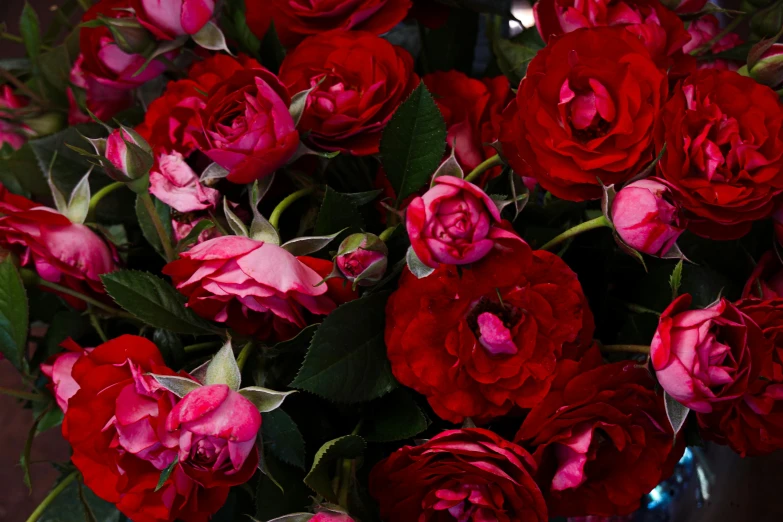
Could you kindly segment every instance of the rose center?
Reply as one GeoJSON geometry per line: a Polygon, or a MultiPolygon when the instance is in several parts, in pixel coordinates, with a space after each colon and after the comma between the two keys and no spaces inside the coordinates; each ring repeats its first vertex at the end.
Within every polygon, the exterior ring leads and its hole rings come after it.
{"type": "Polygon", "coordinates": [[[560,90],[559,111],[563,122],[568,122],[573,136],[582,141],[587,141],[604,136],[608,133],[616,114],[615,104],[606,88],[597,80],[590,78],[586,80],[581,79],[577,82],[572,82],[567,79],[562,85],[560,90]]]}
{"type": "Polygon", "coordinates": [[[512,329],[520,322],[523,312],[519,308],[482,297],[475,304],[466,319],[469,326],[480,344],[492,355],[512,355],[517,353],[518,349],[513,338],[512,329]]]}
{"type": "Polygon", "coordinates": [[[496,496],[492,494],[489,487],[485,485],[462,485],[456,487],[437,490],[435,494],[438,500],[432,507],[435,511],[448,512],[456,522],[483,522],[497,519],[496,511],[503,507],[495,505],[496,496]]]}

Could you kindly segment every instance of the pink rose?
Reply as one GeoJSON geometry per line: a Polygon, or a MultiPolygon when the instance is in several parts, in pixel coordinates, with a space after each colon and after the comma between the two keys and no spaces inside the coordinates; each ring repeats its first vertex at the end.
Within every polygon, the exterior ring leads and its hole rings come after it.
{"type": "Polygon", "coordinates": [[[218,191],[201,184],[197,175],[185,161],[182,155],[176,151],[170,154],[163,153],[159,156],[156,164],[150,172],[150,192],[157,198],[178,211],[184,213],[200,211],[215,208],[219,200],[220,195],[218,191]]]}
{"type": "Polygon", "coordinates": [[[236,72],[222,82],[213,87],[201,112],[204,134],[200,147],[209,158],[230,172],[227,179],[233,183],[246,184],[271,174],[288,162],[297,150],[299,143],[299,137],[293,118],[289,112],[290,98],[286,88],[275,75],[245,59],[246,68],[236,72]]]}
{"type": "Polygon", "coordinates": [[[366,233],[357,233],[349,236],[341,243],[335,261],[340,271],[349,282],[364,286],[372,285],[380,281],[386,273],[388,249],[383,241],[375,235],[366,233]]]}
{"type": "MultiPolygon", "coordinates": [[[[59,284],[88,295],[104,295],[104,288],[99,276],[112,271],[116,268],[113,252],[104,240],[86,226],[73,223],[66,217],[53,209],[41,206],[25,198],[11,193],[0,183],[0,246],[16,252],[21,258],[22,265],[33,265],[41,278],[47,281],[59,284]]],[[[86,306],[80,299],[62,295],[72,306],[82,309],[86,306]]]]}
{"type": "MultiPolygon", "coordinates": [[[[717,36],[722,29],[718,18],[714,15],[705,15],[698,19],[692,21],[688,27],[688,32],[691,36],[691,40],[683,46],[683,52],[688,53],[700,48],[717,36]]],[[[713,53],[719,53],[733,48],[743,43],[742,37],[735,33],[729,33],[716,42],[709,50],[713,53]]],[[[733,61],[722,59],[707,61],[700,64],[698,68],[709,68],[726,69],[735,71],[744,63],[737,61],[733,61]]]]}
{"type": "Polygon", "coordinates": [[[215,8],[215,0],[132,0],[138,21],[157,37],[164,40],[174,39],[179,36],[196,34],[212,19],[215,8]]]}
{"type": "Polygon", "coordinates": [[[495,244],[496,239],[517,236],[495,225],[501,221],[499,209],[487,194],[474,184],[452,176],[442,176],[435,179],[433,186],[423,196],[415,198],[409,205],[406,214],[406,226],[413,250],[423,263],[432,268],[437,268],[442,263],[453,265],[461,265],[476,262],[488,254],[495,244]]]}
{"type": "Polygon", "coordinates": [[[754,382],[761,372],[765,355],[769,353],[771,347],[756,323],[724,298],[707,308],[700,310],[689,310],[691,295],[684,294],[671,303],[661,316],[659,325],[651,344],[651,359],[659,383],[675,400],[699,413],[711,413],[715,407],[742,396],[748,390],[748,384],[754,382]]]}
{"type": "Polygon", "coordinates": [[[236,485],[246,482],[254,474],[258,461],[256,439],[262,420],[257,407],[244,397],[224,384],[215,384],[200,387],[188,393],[170,412],[165,423],[165,429],[179,437],[179,462],[186,474],[197,482],[207,487],[236,485]]]}
{"type": "Polygon", "coordinates": [[[344,513],[335,512],[331,511],[324,511],[316,514],[309,522],[355,522],[353,518],[348,515],[344,513]]]}
{"type": "Polygon", "coordinates": [[[8,84],[0,87],[0,150],[7,144],[13,149],[16,150],[23,146],[28,137],[35,134],[29,127],[18,121],[19,115],[15,114],[15,110],[24,108],[29,105],[29,100],[16,95],[8,84]]]}
{"type": "Polygon", "coordinates": [[[79,388],[78,384],[72,375],[72,370],[74,365],[84,354],[88,353],[93,349],[84,349],[79,346],[69,338],[62,343],[62,347],[69,350],[53,357],[51,364],[41,364],[40,367],[42,373],[51,379],[51,389],[55,396],[58,405],[64,413],[67,412],[68,400],[75,395],[79,388]]]}
{"type": "Polygon", "coordinates": [[[105,151],[105,156],[117,170],[118,176],[133,180],[138,179],[146,175],[151,167],[152,153],[151,148],[141,136],[134,130],[126,128],[124,129],[115,129],[106,140],[105,151]]]}
{"type": "Polygon", "coordinates": [[[645,179],[630,184],[619,191],[612,204],[611,215],[612,221],[619,236],[626,244],[639,251],[656,256],[664,256],[674,245],[677,239],[684,231],[680,226],[679,212],[669,198],[669,189],[663,184],[653,179],[645,179]]]}
{"type": "Polygon", "coordinates": [[[166,265],[162,271],[171,277],[176,288],[188,298],[188,306],[201,316],[228,325],[244,335],[254,335],[262,339],[286,339],[292,337],[319,315],[326,315],[336,307],[334,301],[327,296],[327,285],[318,285],[324,278],[281,247],[239,236],[223,236],[203,242],[181,254],[181,258],[166,265]]]}

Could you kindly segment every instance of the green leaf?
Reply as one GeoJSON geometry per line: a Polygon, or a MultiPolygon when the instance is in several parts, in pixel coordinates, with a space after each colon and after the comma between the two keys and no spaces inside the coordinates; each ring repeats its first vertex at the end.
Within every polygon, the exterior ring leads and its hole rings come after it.
{"type": "Polygon", "coordinates": [[[675,267],[671,275],[669,280],[670,286],[672,290],[672,300],[676,299],[679,293],[679,289],[681,285],[682,279],[683,264],[683,260],[680,260],[675,267]]]}
{"type": "MultiPolygon", "coordinates": [[[[159,255],[165,259],[165,253],[160,238],[147,210],[142,199],[143,195],[139,194],[136,198],[135,208],[136,214],[143,236],[159,255]]],[[[173,232],[170,207],[152,195],[150,195],[155,207],[157,213],[166,232],[170,238],[173,237],[173,232]]]]}
{"type": "Polygon", "coordinates": [[[262,64],[273,72],[277,73],[286,55],[286,51],[279,38],[274,21],[272,21],[261,43],[261,50],[262,64]]]}
{"type": "Polygon", "coordinates": [[[164,375],[150,374],[159,384],[178,397],[183,398],[189,393],[201,387],[201,384],[191,379],[185,377],[173,375],[164,375]]]}
{"type": "Polygon", "coordinates": [[[388,178],[397,196],[399,202],[425,185],[442,160],[446,147],[446,126],[442,116],[430,93],[422,82],[396,111],[384,130],[380,145],[381,160],[388,178]]]}
{"type": "Polygon", "coordinates": [[[229,14],[221,19],[221,23],[224,27],[226,31],[238,45],[240,50],[250,55],[255,58],[259,57],[261,46],[261,41],[253,34],[248,25],[246,19],[246,9],[243,1],[237,2],[227,2],[226,9],[229,14]]]}
{"type": "Polygon", "coordinates": [[[680,403],[665,391],[664,392],[664,396],[665,410],[675,437],[685,423],[690,409],[680,403]]]}
{"type": "Polygon", "coordinates": [[[28,326],[28,305],[26,293],[21,279],[17,270],[9,256],[0,265],[0,352],[22,373],[27,372],[27,362],[25,357],[28,326]]]}
{"type": "Polygon", "coordinates": [[[88,170],[93,166],[87,158],[66,146],[68,144],[79,146],[84,143],[84,136],[91,138],[101,137],[105,136],[105,130],[97,124],[86,124],[70,127],[60,132],[41,138],[28,141],[38,161],[39,170],[43,173],[47,173],[51,169],[53,180],[60,190],[64,193],[70,194],[88,170]]]}
{"type": "Polygon", "coordinates": [[[499,38],[493,42],[493,49],[498,65],[503,73],[509,80],[513,86],[517,86],[525,76],[529,62],[538,54],[539,49],[525,45],[518,44],[513,41],[499,38]]]}
{"type": "Polygon", "coordinates": [[[161,328],[180,333],[200,334],[213,332],[213,328],[189,309],[184,306],[185,298],[165,281],[149,273],[131,270],[122,270],[100,276],[108,294],[123,308],[141,320],[157,328],[161,328]]]}
{"type": "Polygon", "coordinates": [[[164,329],[156,329],[153,334],[152,340],[159,349],[169,367],[174,368],[178,368],[182,366],[185,358],[185,354],[182,343],[178,335],[164,329]]]}
{"type": "Polygon", "coordinates": [[[385,306],[389,293],[381,292],[342,305],[326,317],[314,336],[302,367],[290,387],[309,391],[324,398],[341,403],[354,403],[368,401],[382,396],[398,386],[391,372],[384,341],[385,306]]]}
{"type": "Polygon", "coordinates": [[[25,2],[19,24],[20,31],[28,57],[29,57],[34,64],[38,59],[40,55],[42,42],[39,19],[35,10],[31,7],[29,3],[25,2]]]}
{"type": "Polygon", "coordinates": [[[32,148],[28,143],[8,156],[0,156],[0,180],[11,192],[29,197],[32,193],[38,200],[47,200],[50,196],[50,191],[32,148]]]}
{"type": "Polygon", "coordinates": [[[291,394],[296,392],[295,390],[286,392],[273,390],[266,388],[255,386],[239,389],[239,393],[255,405],[261,413],[267,413],[272,412],[280,407],[283,403],[286,397],[291,394]]]}
{"type": "Polygon", "coordinates": [[[65,488],[51,503],[38,520],[38,522],[83,522],[91,520],[90,515],[98,522],[118,522],[125,520],[114,505],[99,498],[87,487],[81,485],[78,481],[74,481],[65,488]]]}
{"type": "Polygon", "coordinates": [[[290,416],[280,408],[262,415],[262,438],[265,449],[277,458],[286,463],[301,469],[305,470],[305,442],[297,426],[290,416]]]}
{"type": "Polygon", "coordinates": [[[426,430],[429,424],[429,420],[408,391],[403,389],[398,389],[372,403],[369,409],[370,414],[365,417],[364,428],[361,432],[366,440],[376,442],[388,442],[402,440],[411,438],[426,430]]]}
{"type": "Polygon", "coordinates": [[[175,468],[179,463],[178,458],[175,458],[170,465],[165,468],[161,473],[157,484],[155,490],[156,491],[160,490],[169,478],[171,474],[175,468]]]}
{"type": "Polygon", "coordinates": [[[319,236],[325,236],[343,231],[338,241],[351,232],[357,232],[364,228],[364,222],[351,196],[339,193],[327,186],[326,187],[324,198],[319,212],[314,231],[314,235],[319,236]]]}
{"type": "Polygon", "coordinates": [[[292,513],[304,511],[310,509],[312,502],[309,489],[303,483],[303,472],[278,460],[274,455],[266,455],[267,472],[279,482],[285,493],[284,494],[268,475],[261,475],[256,492],[256,518],[260,521],[266,521],[292,513]]]}
{"type": "Polygon", "coordinates": [[[450,9],[448,13],[448,18],[445,24],[436,29],[425,30],[424,35],[421,63],[426,65],[428,71],[448,71],[456,69],[471,75],[474,58],[480,18],[471,11],[459,9],[450,9]],[[426,53],[426,62],[423,60],[426,53]]]}
{"type": "Polygon", "coordinates": [[[206,49],[214,51],[224,51],[231,55],[230,49],[229,51],[224,34],[216,23],[212,21],[208,21],[196,34],[192,35],[193,41],[198,45],[206,49]]]}
{"type": "Polygon", "coordinates": [[[304,480],[305,484],[329,501],[334,503],[338,502],[337,493],[331,488],[335,462],[339,459],[354,459],[362,456],[366,446],[365,441],[359,435],[348,435],[327,442],[316,453],[312,467],[304,480]]]}
{"type": "Polygon", "coordinates": [[[209,385],[216,384],[224,384],[235,391],[239,390],[241,383],[241,371],[234,355],[231,341],[229,339],[212,359],[207,367],[206,371],[205,384],[209,385]]]}

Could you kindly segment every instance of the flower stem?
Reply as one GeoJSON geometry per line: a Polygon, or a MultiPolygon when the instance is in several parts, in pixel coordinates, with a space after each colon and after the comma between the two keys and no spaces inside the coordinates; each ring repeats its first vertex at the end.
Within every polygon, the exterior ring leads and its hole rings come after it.
{"type": "Polygon", "coordinates": [[[282,213],[296,201],[301,198],[313,193],[316,187],[314,185],[295,192],[291,194],[281,201],[275,208],[270,216],[269,221],[276,229],[279,229],[279,223],[282,213]]]}
{"type": "Polygon", "coordinates": [[[190,345],[184,347],[183,350],[186,353],[191,353],[209,349],[212,348],[216,348],[222,345],[222,343],[218,341],[213,341],[211,342],[207,342],[190,345]]]}
{"type": "Polygon", "coordinates": [[[611,227],[610,222],[603,215],[593,219],[582,223],[560,234],[548,242],[539,249],[544,250],[549,250],[563,242],[584,232],[598,228],[605,227],[611,227]]]}
{"type": "Polygon", "coordinates": [[[246,343],[240,352],[239,356],[237,358],[237,365],[241,372],[252,350],[253,341],[246,343]]]}
{"type": "Polygon", "coordinates": [[[95,212],[97,206],[102,198],[121,187],[125,185],[125,183],[119,182],[114,182],[104,187],[94,194],[91,198],[89,204],[88,216],[93,216],[95,212]]]}
{"type": "Polygon", "coordinates": [[[176,257],[169,237],[162,222],[161,221],[154,204],[148,192],[146,191],[139,194],[139,195],[158,235],[162,245],[166,259],[169,262],[173,261],[176,257]]]}
{"type": "Polygon", "coordinates": [[[503,161],[497,153],[483,162],[482,162],[465,177],[465,181],[472,182],[477,178],[483,173],[488,170],[496,166],[503,165],[503,161]]]}
{"type": "Polygon", "coordinates": [[[91,324],[95,330],[98,335],[104,343],[108,341],[108,339],[105,334],[100,324],[98,319],[92,312],[89,316],[89,320],[91,324]]]}
{"type": "Polygon", "coordinates": [[[37,393],[34,393],[17,390],[12,389],[4,387],[0,387],[0,394],[9,396],[14,397],[20,399],[34,401],[46,401],[47,398],[37,393]]]}
{"type": "Polygon", "coordinates": [[[41,279],[36,273],[27,269],[23,269],[19,272],[24,282],[29,286],[34,285],[45,287],[81,300],[99,309],[112,316],[132,319],[136,319],[134,316],[126,312],[112,308],[97,300],[72,289],[41,279]]]}
{"type": "Polygon", "coordinates": [[[706,43],[698,48],[691,51],[690,54],[694,56],[698,56],[708,51],[717,43],[734,30],[738,25],[744,21],[747,15],[744,13],[734,18],[726,27],[706,43]]]}
{"type": "Polygon", "coordinates": [[[634,353],[648,355],[650,352],[650,346],[640,345],[601,345],[601,351],[607,353],[634,353]]]}
{"type": "Polygon", "coordinates": [[[392,235],[396,228],[397,227],[390,227],[386,229],[379,235],[379,239],[384,242],[386,242],[392,235]]]}
{"type": "MultiPolygon", "coordinates": [[[[10,33],[4,32],[0,32],[0,39],[4,39],[10,41],[22,44],[24,44],[24,41],[21,36],[18,36],[10,33]]],[[[50,51],[53,49],[49,46],[45,45],[41,45],[40,48],[43,51],[50,51]]]]}
{"type": "Polygon", "coordinates": [[[55,499],[60,494],[73,482],[79,477],[79,471],[74,471],[64,479],[49,493],[28,518],[26,522],[36,522],[55,499]]]}

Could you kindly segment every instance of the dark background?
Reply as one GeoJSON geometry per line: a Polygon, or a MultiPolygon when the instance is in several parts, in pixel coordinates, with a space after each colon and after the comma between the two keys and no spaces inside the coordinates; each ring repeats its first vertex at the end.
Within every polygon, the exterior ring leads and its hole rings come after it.
{"type": "MultiPolygon", "coordinates": [[[[695,508],[691,493],[686,493],[677,502],[672,522],[778,522],[783,520],[783,450],[765,458],[741,459],[726,448],[711,446],[704,451],[709,472],[715,479],[709,491],[709,498],[702,508],[695,508]]],[[[23,450],[32,419],[31,413],[21,407],[18,400],[0,394],[0,521],[24,521],[47,493],[58,474],[48,461],[66,461],[70,450],[56,428],[36,437],[32,452],[33,493],[29,493],[23,482],[19,456],[23,450]]],[[[5,22],[9,33],[18,34],[18,19],[25,0],[0,0],[0,21],[5,22]]],[[[0,361],[0,386],[21,389],[22,383],[14,368],[5,361],[0,361]]],[[[58,4],[57,0],[28,0],[39,15],[44,26],[52,16],[50,8],[58,4]]],[[[0,44],[0,58],[23,56],[22,45],[2,40],[0,44]]]]}

